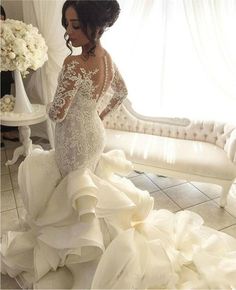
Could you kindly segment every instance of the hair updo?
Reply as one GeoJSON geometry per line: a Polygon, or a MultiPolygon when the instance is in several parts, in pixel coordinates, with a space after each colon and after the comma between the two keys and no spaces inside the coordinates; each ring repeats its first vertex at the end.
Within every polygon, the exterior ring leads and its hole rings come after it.
{"type": "MultiPolygon", "coordinates": [[[[79,19],[80,24],[80,28],[91,42],[92,46],[88,53],[94,56],[94,51],[96,47],[96,40],[97,29],[99,33],[100,38],[106,28],[110,27],[114,24],[118,17],[120,12],[120,8],[119,3],[115,0],[66,0],[63,6],[62,11],[62,25],[66,30],[66,20],[65,15],[67,8],[71,7],[75,9],[76,12],[79,19]]],[[[67,34],[65,32],[65,38],[67,47],[69,48],[72,54],[72,48],[69,41],[67,34]]]]}

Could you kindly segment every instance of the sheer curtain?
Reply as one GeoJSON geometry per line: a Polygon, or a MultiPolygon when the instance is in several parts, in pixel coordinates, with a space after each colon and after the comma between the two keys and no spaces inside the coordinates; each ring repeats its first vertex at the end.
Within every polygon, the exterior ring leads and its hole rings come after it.
{"type": "MultiPolygon", "coordinates": [[[[24,21],[38,27],[39,31],[45,39],[48,49],[48,60],[43,67],[32,73],[26,82],[26,86],[27,92],[30,97],[32,103],[37,103],[48,104],[53,98],[57,83],[57,78],[65,56],[68,55],[68,51],[65,45],[64,36],[64,29],[61,25],[61,11],[64,0],[32,0],[28,1],[23,1],[23,13],[24,21]]],[[[45,128],[44,124],[37,125],[32,129],[36,131],[35,134],[44,137],[48,137],[52,146],[54,145],[53,134],[54,128],[52,123],[48,120],[45,128]],[[46,130],[48,134],[45,134],[46,130]]]]}
{"type": "Polygon", "coordinates": [[[112,53],[124,75],[129,89],[129,97],[135,110],[142,114],[152,116],[175,116],[236,122],[236,42],[235,32],[236,28],[236,0],[155,0],[151,1],[135,0],[120,0],[122,12],[117,24],[104,35],[104,44],[112,53]]]}

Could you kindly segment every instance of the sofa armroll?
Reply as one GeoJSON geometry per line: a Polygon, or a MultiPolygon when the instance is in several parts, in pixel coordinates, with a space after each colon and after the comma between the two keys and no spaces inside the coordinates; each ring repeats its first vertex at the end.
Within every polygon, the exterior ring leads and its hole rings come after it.
{"type": "Polygon", "coordinates": [[[226,145],[225,150],[229,159],[234,163],[236,163],[236,129],[234,129],[231,133],[228,141],[226,145]]]}

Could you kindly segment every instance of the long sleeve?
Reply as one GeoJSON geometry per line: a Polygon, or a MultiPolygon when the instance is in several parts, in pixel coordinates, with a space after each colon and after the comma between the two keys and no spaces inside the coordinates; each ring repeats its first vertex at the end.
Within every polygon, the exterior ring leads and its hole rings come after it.
{"type": "Polygon", "coordinates": [[[65,61],[58,79],[58,84],[54,98],[53,102],[49,104],[48,109],[48,114],[50,119],[55,122],[62,122],[65,118],[67,114],[74,97],[79,89],[82,79],[78,69],[78,61],[70,61],[69,56],[65,61]]]}
{"type": "Polygon", "coordinates": [[[113,91],[113,95],[109,103],[105,108],[100,115],[101,119],[102,119],[108,115],[110,113],[116,110],[126,97],[127,97],[128,93],[125,83],[118,69],[114,63],[114,74],[113,79],[111,85],[111,87],[113,91]]]}

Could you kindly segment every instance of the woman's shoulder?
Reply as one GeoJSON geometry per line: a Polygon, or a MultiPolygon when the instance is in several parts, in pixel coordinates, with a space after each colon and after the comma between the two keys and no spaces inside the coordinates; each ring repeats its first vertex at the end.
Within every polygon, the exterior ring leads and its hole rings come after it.
{"type": "Polygon", "coordinates": [[[78,56],[72,55],[67,56],[64,60],[64,61],[63,65],[65,66],[69,65],[73,63],[77,63],[78,65],[80,62],[80,58],[79,60],[78,56]]]}

